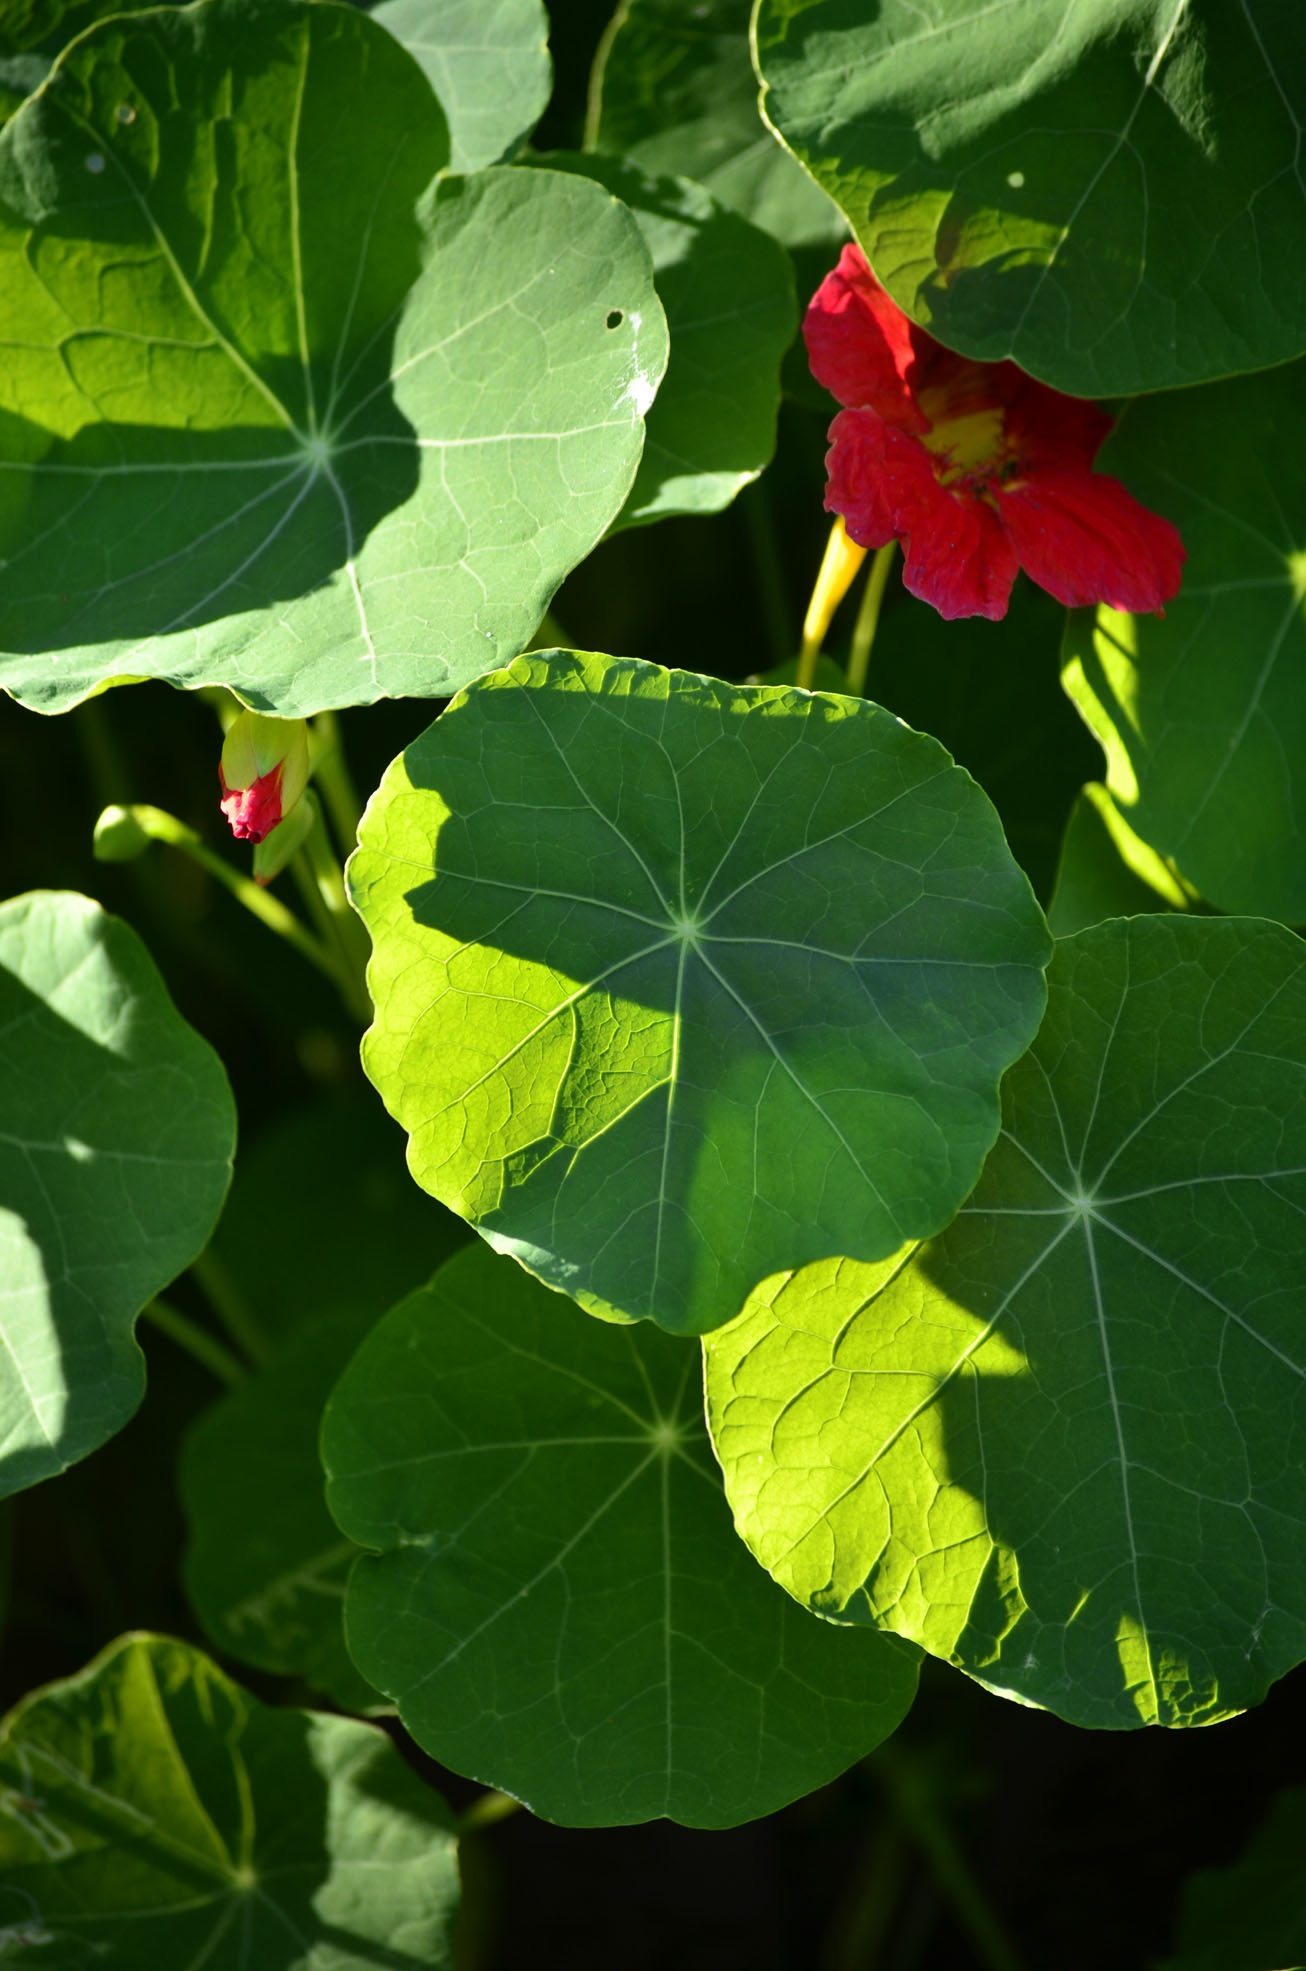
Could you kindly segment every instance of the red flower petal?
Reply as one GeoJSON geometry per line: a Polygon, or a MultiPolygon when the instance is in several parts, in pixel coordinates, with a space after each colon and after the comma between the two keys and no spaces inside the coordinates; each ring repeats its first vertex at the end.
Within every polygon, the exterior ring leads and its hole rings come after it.
{"type": "Polygon", "coordinates": [[[820,285],[806,312],[803,328],[812,374],[847,408],[871,408],[888,422],[913,431],[926,429],[907,380],[925,345],[936,347],[925,333],[915,327],[881,288],[856,244],[845,246],[837,266],[820,285]]]}
{"type": "Polygon", "coordinates": [[[1157,612],[1179,589],[1185,552],[1178,530],[1167,520],[1141,505],[1117,480],[1107,475],[1070,469],[1043,473],[1017,488],[995,490],[1002,522],[1022,567],[1033,580],[1070,608],[1102,603],[1131,612],[1157,612]]]}
{"type": "Polygon", "coordinates": [[[843,410],[831,426],[832,447],[827,456],[827,510],[842,513],[849,536],[860,544],[874,549],[903,537],[905,550],[903,578],[906,587],[948,619],[977,614],[996,619],[1004,616],[1019,563],[993,508],[973,495],[948,491],[937,481],[931,456],[915,437],[889,426],[868,410],[843,410]]]}
{"type": "Polygon", "coordinates": [[[260,843],[282,819],[282,765],[278,764],[271,772],[258,778],[246,789],[228,789],[220,767],[219,775],[223,790],[220,807],[237,839],[260,843]]]}
{"type": "Polygon", "coordinates": [[[1025,375],[1013,364],[1006,362],[994,367],[1011,374],[1002,391],[1006,409],[1006,432],[1013,453],[1019,456],[1028,474],[1067,469],[1087,472],[1114,422],[1098,403],[1067,396],[1025,375]]]}

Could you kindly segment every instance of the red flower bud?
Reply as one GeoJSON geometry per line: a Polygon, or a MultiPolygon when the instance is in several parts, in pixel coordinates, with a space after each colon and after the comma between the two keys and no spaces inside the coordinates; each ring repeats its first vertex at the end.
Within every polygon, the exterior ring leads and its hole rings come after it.
{"type": "Polygon", "coordinates": [[[309,779],[307,725],[303,719],[282,719],[246,711],[239,714],[227,732],[218,773],[222,790],[221,807],[237,839],[260,843],[298,803],[309,779]]]}

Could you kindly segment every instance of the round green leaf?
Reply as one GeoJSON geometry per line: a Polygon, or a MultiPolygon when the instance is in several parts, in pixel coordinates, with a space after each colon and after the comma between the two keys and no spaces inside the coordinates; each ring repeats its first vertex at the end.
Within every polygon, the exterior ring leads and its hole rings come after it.
{"type": "Polygon", "coordinates": [[[548,20],[541,0],[384,0],[372,9],[372,18],[398,39],[424,69],[449,122],[452,170],[464,173],[507,160],[521,147],[547,104],[552,87],[552,68],[548,48],[548,20]]]}
{"type": "Polygon", "coordinates": [[[382,1731],[354,1720],[266,1707],[230,1681],[198,1651],[165,1637],[132,1635],[115,1642],[78,1675],[29,1695],[0,1726],[0,1941],[31,1945],[43,1970],[178,1971],[377,1971],[380,1966],[437,1968],[452,1964],[450,1932],[458,1894],[456,1848],[448,1808],[409,1770],[382,1731]]]}
{"type": "Polygon", "coordinates": [[[1301,520],[1306,483],[1299,433],[1306,414],[1306,362],[1283,370],[1134,404],[1103,457],[1141,499],[1165,512],[1179,527],[1189,554],[1181,589],[1162,617],[1130,617],[1108,609],[1071,614],[1064,652],[1065,688],[1107,752],[1107,786],[1131,828],[1203,896],[1222,909],[1306,922],[1306,527],[1301,520]]]}
{"type": "Polygon", "coordinates": [[[681,174],[699,181],[723,203],[790,246],[830,246],[846,236],[843,214],[780,146],[759,115],[757,82],[749,55],[748,34],[751,0],[623,0],[601,49],[592,85],[587,147],[628,158],[654,175],[681,174]]]}
{"type": "Polygon", "coordinates": [[[791,261],[780,245],[685,178],[650,178],[631,165],[590,153],[550,153],[546,164],[595,178],[632,210],[651,253],[658,295],[666,313],[671,349],[666,375],[647,418],[645,446],[634,485],[613,529],[648,522],[674,513],[719,511],[771,461],[780,393],[780,362],[797,329],[791,261]]]}
{"type": "Polygon", "coordinates": [[[393,695],[443,695],[528,642],[558,581],[600,538],[628,493],[665,356],[664,323],[635,221],[598,187],[573,177],[502,170],[430,183],[449,155],[442,116],[417,62],[362,13],[286,0],[203,0],[200,5],[108,20],[75,43],[0,140],[0,558],[0,684],[39,709],[60,709],[122,675],[229,685],[251,705],[288,714],[393,695]]]}
{"type": "Polygon", "coordinates": [[[1004,1130],[972,1199],[943,1236],[876,1269],[834,1261],[768,1284],[741,1317],[707,1343],[709,1416],[739,1528],[759,1558],[797,1598],[828,1614],[889,1627],[1004,1692],[1088,1726],[1207,1723],[1259,1701],[1271,1681],[1306,1656],[1306,1306],[1299,1258],[1306,1199],[1306,946],[1281,928],[1247,920],[1143,917],[1111,921],[1057,945],[1047,1017],[1035,1045],[1004,1082],[1004,1130]]]}
{"type": "Polygon", "coordinates": [[[1025,369],[1073,395],[1110,395],[1155,390],[1282,362],[1306,351],[1306,210],[1299,140],[1306,114],[1306,14],[1277,0],[1076,0],[1037,0],[996,8],[990,0],[950,0],[942,10],[902,0],[758,0],[754,36],[766,117],[848,216],[877,273],[899,305],[951,347],[987,361],[1011,356],[1025,369]]]}
{"type": "Polygon", "coordinates": [[[204,1249],[228,1187],[236,1121],[226,1077],[214,1052],[178,1015],[147,952],[128,927],[76,894],[35,893],[0,906],[0,1276],[4,1339],[0,1354],[0,1496],[62,1471],[106,1441],[134,1413],[144,1389],[144,1361],[131,1332],[140,1309],[204,1249]]]}
{"type": "Polygon", "coordinates": [[[342,1620],[345,1580],[358,1549],[340,1536],[325,1506],[317,1438],[326,1399],[357,1345],[373,1324],[370,1315],[355,1310],[322,1317],[294,1336],[271,1364],[204,1413],[184,1439],[179,1486],[191,1533],[183,1570],[187,1595],[214,1644],[241,1662],[284,1675],[299,1675],[346,1710],[363,1710],[377,1702],[376,1693],[358,1673],[345,1646],[342,1620]]]}
{"type": "Polygon", "coordinates": [[[537,1814],[571,1825],[623,1824],[663,1816],[695,1826],[727,1826],[766,1813],[832,1778],[896,1729],[915,1695],[918,1657],[890,1640],[814,1621],[774,1588],[734,1535],[702,1424],[699,1350],[649,1330],[614,1330],[588,1320],[509,1261],[473,1245],[388,1315],[359,1350],[329,1404],[322,1432],[330,1508],[348,1536],[377,1553],[359,1560],[349,1584],[346,1619],[350,1648],[368,1677],[395,1699],[408,1730],[437,1759],[524,1799],[537,1814]]]}
{"type": "Polygon", "coordinates": [[[470,688],[391,768],[369,808],[351,869],[352,893],[374,939],[370,981],[377,1019],[365,1042],[365,1069],[410,1137],[409,1163],[419,1182],[476,1223],[483,1235],[594,1312],[653,1319],[678,1332],[701,1332],[731,1317],[766,1274],[836,1252],[874,1259],[947,1222],[972,1185],[998,1126],[997,1080],[1034,1034],[1044,1001],[1045,925],[985,797],[937,744],[868,702],[781,688],[744,688],[635,661],[554,650],[528,656],[470,688]]]}

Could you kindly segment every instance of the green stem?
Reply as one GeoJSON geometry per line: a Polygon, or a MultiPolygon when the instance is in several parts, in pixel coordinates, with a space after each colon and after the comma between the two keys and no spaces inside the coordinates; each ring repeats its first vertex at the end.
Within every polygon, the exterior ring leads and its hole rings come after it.
{"type": "Polygon", "coordinates": [[[270,1348],[255,1315],[224,1265],[211,1246],[192,1263],[190,1272],[229,1335],[253,1363],[262,1364],[269,1356],[270,1348]]]}
{"type": "Polygon", "coordinates": [[[313,826],[295,860],[299,880],[325,933],[331,937],[337,957],[336,975],[350,1011],[366,1025],[372,1020],[372,1005],[366,988],[367,936],[349,903],[341,867],[332,849],[320,808],[311,790],[302,797],[313,811],[313,826]]]}
{"type": "Polygon", "coordinates": [[[852,636],[847,672],[848,694],[855,696],[864,696],[870,655],[876,632],[884,592],[897,549],[897,541],[891,541],[875,553],[859,607],[852,636]]]}
{"type": "Polygon", "coordinates": [[[903,1829],[926,1855],[939,1888],[951,1905],[958,1922],[970,1938],[980,1963],[989,1971],[1022,1971],[1020,1959],[980,1886],[935,1799],[930,1783],[914,1759],[885,1745],[866,1762],[881,1781],[903,1829]]]}
{"type": "Polygon", "coordinates": [[[282,902],[206,847],[198,834],[175,817],[150,805],[134,804],[123,809],[107,811],[127,817],[144,836],[180,850],[221,884],[242,906],[290,944],[314,966],[339,985],[338,969],[331,951],[318,943],[295,915],[282,902]]]}
{"type": "Polygon", "coordinates": [[[900,1824],[886,1815],[878,1819],[851,1893],[841,1913],[826,1958],[827,1971],[864,1971],[876,1965],[904,1887],[906,1843],[900,1824]]]}
{"type": "Polygon", "coordinates": [[[348,855],[356,843],[362,815],[362,806],[352,780],[344,754],[339,722],[334,711],[327,710],[318,714],[313,723],[313,776],[320,789],[343,852],[348,855]]]}
{"type": "Polygon", "coordinates": [[[219,1379],[233,1389],[248,1380],[248,1371],[230,1350],[189,1318],[157,1296],[143,1308],[143,1316],[219,1379]]]}
{"type": "Polygon", "coordinates": [[[478,1796],[457,1819],[456,1830],[459,1836],[483,1830],[521,1810],[522,1802],[496,1789],[490,1789],[478,1796]]]}

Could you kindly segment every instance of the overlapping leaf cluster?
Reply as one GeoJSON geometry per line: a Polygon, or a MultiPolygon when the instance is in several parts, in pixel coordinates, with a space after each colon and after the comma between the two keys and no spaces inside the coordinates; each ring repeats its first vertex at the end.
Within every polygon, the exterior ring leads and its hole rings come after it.
{"type": "MultiPolygon", "coordinates": [[[[409,1139],[410,1185],[374,1103],[334,1136],[288,1128],[242,1167],[209,1261],[265,1299],[265,1363],[193,1431],[183,1464],[192,1605],[218,1647],[365,1713],[389,1701],[426,1751],[563,1822],[738,1822],[821,1784],[889,1735],[910,1706],[923,1648],[994,1689],[1087,1725],[1207,1723],[1249,1705],[1306,1654],[1306,1314],[1298,1255],[1306,1206],[1306,702],[1299,444],[1306,377],[1306,202],[1297,149],[1306,26],[1261,2],[1023,8],[764,0],[739,1],[624,0],[600,54],[584,151],[526,153],[549,83],[538,0],[349,8],[328,0],[212,0],[135,15],[51,0],[0,36],[0,687],[46,713],[140,677],[214,688],[284,717],[394,697],[453,701],[389,768],[364,817],[349,885],[373,944],[365,1070],[409,1139]],[[1163,618],[1085,612],[1064,627],[1064,684],[1107,759],[1065,830],[1048,925],[990,799],[942,744],[967,744],[927,707],[753,681],[747,654],[692,646],[681,669],[569,648],[543,617],[561,581],[608,533],[722,508],[768,465],[799,284],[850,228],[900,306],[950,346],[1122,404],[1108,464],[1185,535],[1185,586],[1163,618]]],[[[0,1745],[10,1812],[0,1834],[22,1919],[63,1964],[89,1935],[118,1963],[145,1919],[163,1951],[232,1963],[364,1963],[395,1947],[444,1962],[450,1831],[372,1726],[259,1707],[187,1646],[139,1637],[13,1714],[0,1745]],[[260,1890],[265,1826],[294,1848],[283,1905],[260,1890]]],[[[16,1491],[89,1454],[128,1418],[144,1388],[133,1322],[214,1233],[232,1160],[233,1106],[217,1057],[177,1014],[139,940],[85,899],[39,894],[0,908],[1,1483],[16,1491]]],[[[983,662],[1055,665],[1051,611],[1016,611],[983,662]]],[[[900,671],[960,673],[962,644],[910,629],[900,671]]]]}

